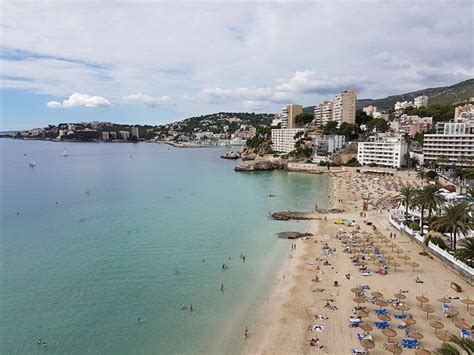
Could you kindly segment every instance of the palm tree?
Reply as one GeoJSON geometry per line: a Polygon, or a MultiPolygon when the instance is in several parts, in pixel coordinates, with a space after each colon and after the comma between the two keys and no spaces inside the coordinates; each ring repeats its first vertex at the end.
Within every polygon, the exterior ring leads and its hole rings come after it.
{"type": "Polygon", "coordinates": [[[395,199],[399,206],[402,205],[405,207],[405,222],[407,225],[408,219],[408,215],[409,207],[410,207],[415,196],[416,190],[415,188],[406,186],[408,187],[402,187],[399,194],[395,199]]]}
{"type": "Polygon", "coordinates": [[[444,205],[446,201],[445,197],[441,194],[439,187],[435,185],[429,185],[425,187],[424,186],[426,201],[426,207],[428,211],[428,219],[431,220],[432,216],[432,212],[437,210],[438,208],[443,206],[444,205]]]}
{"type": "Polygon", "coordinates": [[[424,186],[424,180],[426,177],[426,172],[424,170],[420,170],[417,175],[417,179],[418,177],[421,181],[422,186],[424,186]]]}
{"type": "Polygon", "coordinates": [[[423,188],[416,189],[415,192],[412,202],[412,205],[420,210],[421,217],[420,220],[420,235],[423,236],[424,214],[428,201],[428,192],[427,188],[430,186],[427,186],[423,188]]]}
{"type": "Polygon", "coordinates": [[[459,348],[465,351],[465,354],[472,354],[474,351],[474,343],[472,340],[458,336],[453,335],[448,342],[443,343],[440,347],[435,350],[435,354],[440,355],[460,355],[462,354],[459,348]]]}
{"type": "Polygon", "coordinates": [[[472,237],[470,238],[466,238],[459,243],[460,248],[456,251],[455,256],[458,259],[466,264],[471,267],[474,267],[474,238],[472,237]]]}
{"type": "Polygon", "coordinates": [[[456,251],[457,236],[459,232],[465,235],[474,228],[474,224],[472,218],[469,214],[470,210],[470,204],[464,201],[455,205],[444,206],[441,217],[438,218],[433,224],[433,228],[436,230],[447,230],[451,235],[451,248],[456,251]]]}

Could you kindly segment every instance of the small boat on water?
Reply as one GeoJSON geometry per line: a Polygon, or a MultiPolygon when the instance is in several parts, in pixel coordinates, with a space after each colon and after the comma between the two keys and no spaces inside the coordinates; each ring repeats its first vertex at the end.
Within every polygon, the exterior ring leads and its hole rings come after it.
{"type": "Polygon", "coordinates": [[[64,148],[62,155],[63,157],[67,157],[68,154],[66,148],[64,148]]]}
{"type": "Polygon", "coordinates": [[[36,164],[34,160],[31,160],[29,164],[30,167],[34,167],[36,164]]]}

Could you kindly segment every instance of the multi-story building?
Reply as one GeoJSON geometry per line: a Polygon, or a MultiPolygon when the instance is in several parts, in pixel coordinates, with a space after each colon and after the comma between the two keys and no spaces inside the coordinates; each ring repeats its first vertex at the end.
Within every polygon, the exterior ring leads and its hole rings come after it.
{"type": "Polygon", "coordinates": [[[284,153],[288,153],[295,149],[295,144],[297,140],[294,138],[297,133],[306,131],[302,128],[286,128],[284,129],[272,129],[271,132],[272,148],[275,152],[284,153]]]}
{"type": "Polygon", "coordinates": [[[119,131],[119,133],[122,139],[124,140],[128,140],[130,137],[130,133],[127,131],[119,131]]]}
{"type": "Polygon", "coordinates": [[[363,112],[364,112],[369,116],[374,117],[374,114],[379,112],[376,110],[378,110],[376,106],[370,105],[368,106],[363,108],[363,112]]]}
{"type": "Polygon", "coordinates": [[[333,110],[333,101],[323,101],[325,102],[319,104],[315,106],[314,113],[314,121],[317,126],[322,126],[326,124],[328,122],[332,120],[333,110]]]}
{"type": "Polygon", "coordinates": [[[462,118],[467,116],[474,115],[474,104],[467,104],[465,105],[456,107],[455,110],[454,119],[462,118]]]}
{"type": "Polygon", "coordinates": [[[427,107],[428,105],[428,96],[422,95],[424,96],[421,96],[415,97],[414,102],[414,106],[417,108],[423,107],[427,107]]]}
{"type": "Polygon", "coordinates": [[[419,132],[424,132],[428,131],[431,127],[433,122],[433,117],[420,117],[416,115],[411,116],[404,114],[398,118],[390,123],[391,129],[397,133],[404,135],[404,134],[408,134],[412,136],[419,132]]]}
{"type": "Polygon", "coordinates": [[[351,123],[355,123],[356,107],[357,93],[355,89],[351,91],[344,91],[340,93],[334,98],[333,103],[333,109],[332,111],[333,115],[332,120],[338,122],[338,126],[339,125],[344,122],[351,123]]]}
{"type": "Polygon", "coordinates": [[[295,117],[299,114],[303,113],[303,106],[301,105],[294,104],[290,104],[285,107],[282,108],[282,111],[280,117],[281,128],[295,128],[295,117]]]}
{"type": "Polygon", "coordinates": [[[374,164],[396,168],[400,168],[405,162],[405,155],[407,152],[407,144],[401,135],[391,136],[380,134],[381,135],[372,136],[366,141],[362,142],[358,142],[358,146],[357,159],[359,163],[365,165],[370,164],[374,164]]]}
{"type": "Polygon", "coordinates": [[[447,165],[460,166],[474,166],[474,126],[469,120],[456,120],[451,122],[439,122],[436,126],[436,134],[425,134],[423,146],[424,162],[447,166],[447,165]]]}
{"type": "Polygon", "coordinates": [[[136,139],[139,139],[139,127],[132,127],[131,131],[131,135],[132,137],[136,137],[136,139]]]}
{"type": "Polygon", "coordinates": [[[109,132],[104,131],[103,133],[102,131],[102,139],[103,141],[107,141],[111,139],[110,138],[109,132]]]}
{"type": "Polygon", "coordinates": [[[323,135],[315,137],[314,142],[314,151],[313,162],[317,163],[324,159],[329,155],[343,148],[345,144],[345,135],[323,135]]]}
{"type": "Polygon", "coordinates": [[[397,110],[401,110],[405,109],[409,107],[413,107],[414,106],[413,102],[409,101],[405,101],[401,102],[397,101],[394,106],[394,109],[397,110]]]}

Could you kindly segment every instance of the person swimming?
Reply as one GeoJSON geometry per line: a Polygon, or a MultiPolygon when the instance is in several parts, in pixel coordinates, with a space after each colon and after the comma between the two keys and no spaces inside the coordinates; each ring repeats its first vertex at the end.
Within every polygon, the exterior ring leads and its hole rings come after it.
{"type": "Polygon", "coordinates": [[[190,311],[193,311],[193,306],[191,302],[190,307],[190,311]]]}
{"type": "Polygon", "coordinates": [[[183,304],[181,303],[179,307],[180,307],[181,310],[184,310],[188,308],[183,304]]]}
{"type": "Polygon", "coordinates": [[[224,286],[222,282],[221,284],[221,288],[220,288],[223,293],[224,290],[224,286]]]}

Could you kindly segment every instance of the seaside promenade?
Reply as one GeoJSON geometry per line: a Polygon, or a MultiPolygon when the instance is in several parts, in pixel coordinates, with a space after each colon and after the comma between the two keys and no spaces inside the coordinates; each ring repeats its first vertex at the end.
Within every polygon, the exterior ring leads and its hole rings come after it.
{"type": "Polygon", "coordinates": [[[389,202],[402,185],[419,185],[413,177],[363,175],[352,171],[332,176],[331,208],[344,208],[345,213],[324,215],[327,219],[311,221],[310,231],[315,237],[297,241],[297,248],[289,252],[287,260],[280,271],[274,290],[263,307],[255,324],[251,326],[244,354],[350,354],[352,348],[363,348],[356,334],[364,334],[364,329],[349,326],[349,318],[358,318],[370,328],[369,337],[374,345],[369,354],[386,354],[390,350],[398,351],[397,344],[404,353],[415,354],[414,350],[402,348],[403,339],[418,339],[419,347],[432,351],[442,344],[442,339],[452,334],[459,335],[460,327],[471,326],[474,320],[473,305],[469,310],[465,302],[474,290],[462,277],[437,259],[423,254],[424,249],[406,236],[402,235],[387,222],[389,202]],[[378,245],[387,260],[388,272],[385,276],[375,272],[380,268],[369,260],[365,263],[355,256],[358,252],[353,250],[347,251],[354,240],[373,245],[378,245]],[[334,220],[345,218],[357,221],[358,228],[335,224],[334,220]],[[376,323],[387,322],[394,333],[388,338],[389,331],[376,328],[376,323]],[[369,197],[370,202],[366,217],[361,217],[364,198],[369,197]],[[463,288],[459,294],[451,288],[451,282],[455,282],[463,288]],[[357,289],[362,289],[364,296],[359,305],[354,301],[359,295],[357,289]],[[398,318],[406,314],[416,322],[406,327],[405,321],[408,317],[398,318]],[[386,308],[388,317],[375,314],[379,308],[386,308]],[[452,316],[447,318],[442,305],[447,305],[452,316]],[[366,276],[359,270],[366,268],[370,271],[370,276],[366,276]],[[367,313],[355,312],[356,305],[367,313]],[[377,300],[373,295],[376,291],[381,294],[377,300]],[[312,338],[314,346],[309,345],[312,338]]]}

